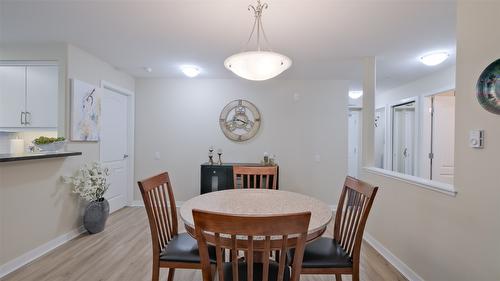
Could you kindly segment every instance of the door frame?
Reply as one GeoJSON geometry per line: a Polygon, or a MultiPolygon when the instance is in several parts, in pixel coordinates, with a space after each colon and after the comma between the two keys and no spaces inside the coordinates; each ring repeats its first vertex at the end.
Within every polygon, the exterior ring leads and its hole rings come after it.
{"type": "MultiPolygon", "coordinates": [[[[135,93],[131,91],[104,80],[100,80],[100,88],[115,92],[119,94],[125,95],[127,98],[127,115],[128,113],[127,122],[127,152],[129,156],[126,160],[127,170],[127,177],[126,206],[131,204],[134,199],[134,177],[135,173],[134,168],[134,146],[135,112],[135,93]]],[[[99,144],[99,158],[101,162],[102,156],[101,141],[99,144]]]]}

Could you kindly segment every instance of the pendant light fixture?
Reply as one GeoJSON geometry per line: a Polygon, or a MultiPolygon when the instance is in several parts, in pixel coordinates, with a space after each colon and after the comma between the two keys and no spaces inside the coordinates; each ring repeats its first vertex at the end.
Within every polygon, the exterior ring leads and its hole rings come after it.
{"type": "Polygon", "coordinates": [[[260,0],[257,0],[257,6],[249,5],[248,10],[254,12],[254,23],[244,51],[233,55],[227,58],[224,63],[226,68],[242,78],[255,81],[261,81],[270,79],[277,76],[289,68],[292,63],[291,59],[284,55],[274,52],[269,48],[269,44],[262,23],[261,18],[263,10],[269,8],[267,3],[261,4],[260,0]],[[248,51],[246,50],[253,37],[256,31],[256,38],[257,50],[253,51],[248,51]],[[261,34],[265,42],[267,48],[263,48],[261,45],[261,34]]]}

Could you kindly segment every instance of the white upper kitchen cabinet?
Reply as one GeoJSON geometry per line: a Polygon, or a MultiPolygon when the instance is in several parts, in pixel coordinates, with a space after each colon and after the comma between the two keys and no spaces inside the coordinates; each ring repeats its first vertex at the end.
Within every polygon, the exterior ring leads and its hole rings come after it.
{"type": "Polygon", "coordinates": [[[9,128],[18,127],[24,127],[24,117],[26,105],[26,97],[25,99],[26,91],[26,66],[0,66],[0,127],[11,127],[9,128]]]}
{"type": "Polygon", "coordinates": [[[27,126],[39,128],[53,128],[57,127],[58,115],[58,66],[27,66],[27,83],[26,112],[27,126]]]}
{"type": "Polygon", "coordinates": [[[58,104],[59,70],[57,65],[47,64],[20,64],[18,65],[0,65],[0,130],[16,131],[17,129],[22,130],[30,128],[57,128],[58,114],[58,104]]]}

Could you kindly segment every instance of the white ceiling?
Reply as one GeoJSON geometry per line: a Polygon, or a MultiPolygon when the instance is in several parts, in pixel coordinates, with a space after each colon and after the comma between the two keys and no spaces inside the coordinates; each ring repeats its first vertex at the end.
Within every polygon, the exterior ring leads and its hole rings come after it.
{"type": "MultiPolygon", "coordinates": [[[[255,0],[223,0],[127,1],[114,0],[100,1],[28,1],[0,0],[3,5],[1,17],[1,41],[12,42],[55,41],[72,43],[105,60],[120,69],[138,77],[184,77],[177,67],[182,64],[196,64],[202,68],[201,78],[229,78],[236,77],[224,68],[223,62],[226,57],[241,50],[248,36],[254,18],[245,8],[255,0]],[[152,67],[153,73],[146,73],[142,67],[152,67]]],[[[387,88],[412,80],[455,63],[455,1],[399,0],[392,1],[360,0],[329,1],[323,0],[267,0],[270,8],[264,12],[263,20],[267,35],[274,50],[287,55],[293,59],[293,66],[279,78],[289,79],[351,79],[353,87],[359,86],[362,74],[361,57],[374,55],[378,57],[378,82],[380,87],[387,88]],[[418,56],[433,50],[446,50],[452,53],[451,59],[436,67],[428,67],[419,63],[418,56]]]]}

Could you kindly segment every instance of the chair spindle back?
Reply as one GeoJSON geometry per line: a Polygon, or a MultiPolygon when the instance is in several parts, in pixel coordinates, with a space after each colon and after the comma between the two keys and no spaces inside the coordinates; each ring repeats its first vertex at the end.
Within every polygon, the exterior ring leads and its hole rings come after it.
{"type": "Polygon", "coordinates": [[[348,176],[345,181],[344,185],[337,208],[334,229],[334,239],[338,242],[354,261],[359,260],[362,238],[366,222],[377,191],[379,187],[374,187],[367,183],[357,179],[348,176]]]}
{"type": "Polygon", "coordinates": [[[242,166],[233,166],[233,172],[234,188],[248,188],[258,188],[277,189],[277,166],[254,167],[242,166]],[[237,184],[240,183],[240,185],[237,184]]]}
{"type": "Polygon", "coordinates": [[[290,281],[299,281],[303,255],[311,213],[307,212],[294,214],[266,216],[240,216],[201,211],[194,209],[193,215],[200,254],[204,281],[211,281],[211,271],[207,245],[211,244],[216,246],[217,271],[220,281],[224,281],[223,261],[223,250],[230,250],[231,258],[232,280],[237,281],[239,276],[238,251],[245,251],[247,259],[246,263],[247,281],[254,281],[254,252],[262,252],[262,281],[269,281],[269,268],[271,251],[280,250],[280,256],[277,277],[276,281],[282,281],[288,268],[286,258],[287,250],[295,247],[294,262],[290,281]]]}
{"type": "Polygon", "coordinates": [[[178,225],[176,207],[175,201],[168,173],[165,172],[160,174],[138,182],[148,217],[153,244],[153,254],[157,256],[178,233],[178,225]]]}

